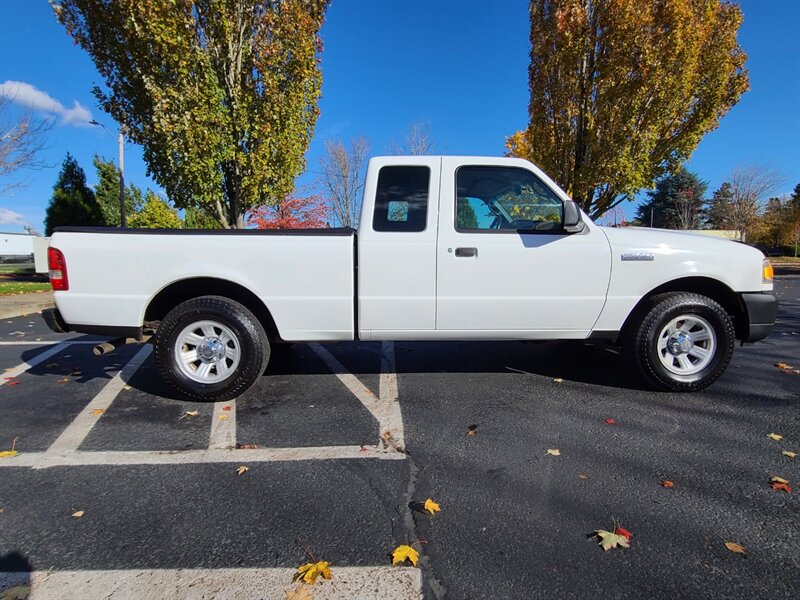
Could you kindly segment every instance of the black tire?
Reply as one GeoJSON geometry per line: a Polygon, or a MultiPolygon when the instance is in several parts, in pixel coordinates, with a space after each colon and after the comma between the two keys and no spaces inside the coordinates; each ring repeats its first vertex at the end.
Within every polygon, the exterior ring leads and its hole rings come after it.
{"type": "Polygon", "coordinates": [[[188,399],[196,401],[222,401],[236,398],[250,388],[265,371],[270,355],[270,346],[263,327],[260,322],[246,307],[231,299],[219,296],[202,296],[182,303],[169,312],[161,322],[155,337],[155,354],[157,367],[161,376],[188,399]],[[189,367],[181,367],[176,356],[176,345],[180,344],[179,337],[186,328],[201,321],[210,321],[225,326],[233,337],[233,341],[228,343],[236,350],[237,362],[235,368],[231,367],[229,374],[219,374],[219,367],[214,367],[221,380],[204,383],[197,381],[185,372],[189,367]]]}
{"type": "Polygon", "coordinates": [[[624,332],[623,345],[629,361],[651,385],[660,390],[686,392],[702,390],[716,381],[726,369],[732,356],[735,339],[734,326],[727,312],[714,300],[699,294],[683,292],[672,292],[653,296],[638,310],[624,332]],[[675,354],[669,348],[671,342],[676,345],[679,340],[668,334],[667,326],[684,316],[700,319],[695,326],[697,330],[693,335],[710,339],[706,341],[692,342],[690,337],[687,343],[706,351],[707,358],[698,358],[675,347],[675,354]],[[679,363],[680,359],[691,364],[686,369],[679,363]],[[714,335],[699,335],[709,328],[714,335]]]}

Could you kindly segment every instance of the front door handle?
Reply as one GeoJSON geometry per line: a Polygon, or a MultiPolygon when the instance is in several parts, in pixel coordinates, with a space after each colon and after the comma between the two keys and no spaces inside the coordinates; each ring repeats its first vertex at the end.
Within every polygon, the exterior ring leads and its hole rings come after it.
{"type": "Polygon", "coordinates": [[[478,257],[478,252],[477,248],[473,247],[463,247],[455,249],[455,253],[456,257],[478,257]]]}

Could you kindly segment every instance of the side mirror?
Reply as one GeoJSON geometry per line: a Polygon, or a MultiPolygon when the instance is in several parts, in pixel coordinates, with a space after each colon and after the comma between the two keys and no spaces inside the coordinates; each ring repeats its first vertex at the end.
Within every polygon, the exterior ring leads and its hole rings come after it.
{"type": "Polygon", "coordinates": [[[573,201],[569,200],[564,202],[564,217],[563,228],[566,233],[579,233],[583,231],[585,227],[585,224],[582,220],[581,212],[577,204],[573,201]]]}

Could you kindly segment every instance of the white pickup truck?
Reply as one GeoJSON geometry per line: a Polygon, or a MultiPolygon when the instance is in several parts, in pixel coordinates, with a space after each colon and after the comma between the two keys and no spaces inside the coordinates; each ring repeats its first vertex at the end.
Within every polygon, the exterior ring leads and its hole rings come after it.
{"type": "Polygon", "coordinates": [[[696,391],[713,383],[728,367],[736,338],[748,343],[768,336],[777,312],[770,264],[759,251],[740,243],[663,230],[600,227],[591,222],[560,188],[536,166],[522,159],[465,157],[375,157],[369,162],[359,229],[201,231],[58,228],[47,251],[56,307],[43,314],[52,329],[142,339],[154,330],[155,355],[161,374],[190,399],[224,400],[243,394],[263,373],[275,343],[371,340],[533,340],[598,339],[621,344],[646,379],[657,388],[676,391],[696,391]]]}

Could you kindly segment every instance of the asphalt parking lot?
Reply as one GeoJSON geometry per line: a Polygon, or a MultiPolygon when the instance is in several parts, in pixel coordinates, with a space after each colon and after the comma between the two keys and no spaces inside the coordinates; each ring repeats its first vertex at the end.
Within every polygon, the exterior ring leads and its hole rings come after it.
{"type": "Polygon", "coordinates": [[[688,395],[651,392],[625,373],[621,358],[610,349],[577,343],[429,343],[293,345],[275,357],[259,384],[233,403],[199,404],[180,401],[157,379],[149,346],[123,346],[107,357],[92,357],[93,337],[53,335],[35,314],[0,322],[0,368],[6,369],[0,390],[0,450],[10,450],[15,438],[18,455],[0,459],[0,590],[31,583],[45,597],[138,597],[131,590],[148,589],[147,598],[287,598],[298,590],[291,573],[311,555],[332,563],[333,578],[309,589],[313,598],[584,598],[602,595],[618,598],[795,598],[800,580],[800,462],[781,453],[800,452],[800,369],[800,271],[778,277],[779,321],[768,341],[736,349],[731,366],[721,380],[704,392],[688,395]],[[605,552],[586,534],[618,525],[631,532],[630,548],[605,552]],[[398,545],[411,543],[422,553],[418,567],[392,567],[389,554],[398,545]],[[441,512],[431,517],[418,508],[429,496],[441,505],[441,512]],[[792,493],[770,488],[774,475],[788,480],[792,493]],[[725,542],[741,543],[747,554],[731,553],[725,542]]]}

